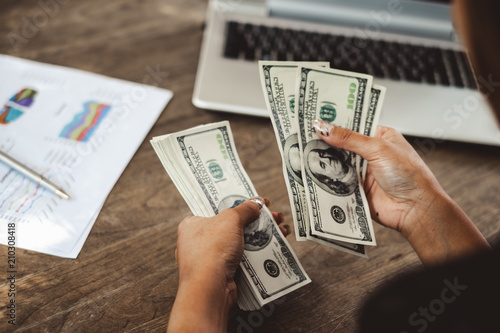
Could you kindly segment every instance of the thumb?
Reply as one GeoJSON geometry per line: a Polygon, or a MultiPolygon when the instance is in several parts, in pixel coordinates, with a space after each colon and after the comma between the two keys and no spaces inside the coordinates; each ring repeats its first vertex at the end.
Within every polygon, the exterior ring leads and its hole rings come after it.
{"type": "Polygon", "coordinates": [[[313,127],[322,140],[335,147],[353,152],[368,160],[369,160],[374,146],[375,138],[369,137],[345,128],[339,127],[321,120],[315,120],[313,123],[313,127]]]}
{"type": "Polygon", "coordinates": [[[265,203],[264,199],[258,196],[250,199],[242,203],[236,207],[231,210],[235,213],[239,216],[239,221],[242,227],[246,226],[258,218],[265,203]]]}

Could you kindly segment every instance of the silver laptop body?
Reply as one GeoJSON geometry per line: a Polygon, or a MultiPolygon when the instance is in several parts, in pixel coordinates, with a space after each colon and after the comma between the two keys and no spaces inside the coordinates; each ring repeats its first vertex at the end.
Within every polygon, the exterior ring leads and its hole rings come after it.
{"type": "MultiPolygon", "coordinates": [[[[408,44],[454,51],[463,50],[454,32],[450,18],[449,5],[426,2],[397,0],[270,0],[266,1],[214,0],[209,3],[204,35],[193,96],[193,104],[199,108],[264,117],[269,117],[260,85],[256,59],[248,61],[241,54],[236,60],[224,56],[228,22],[239,22],[246,25],[274,27],[283,31],[287,29],[357,38],[367,38],[392,43],[408,44]]],[[[484,99],[477,89],[469,86],[480,84],[486,90],[496,88],[492,78],[483,78],[460,87],[409,81],[375,77],[374,82],[388,88],[380,121],[381,125],[392,127],[407,135],[416,136],[430,139],[418,141],[424,151],[430,151],[435,144],[447,140],[451,140],[483,144],[500,145],[500,133],[493,115],[484,99]]]]}

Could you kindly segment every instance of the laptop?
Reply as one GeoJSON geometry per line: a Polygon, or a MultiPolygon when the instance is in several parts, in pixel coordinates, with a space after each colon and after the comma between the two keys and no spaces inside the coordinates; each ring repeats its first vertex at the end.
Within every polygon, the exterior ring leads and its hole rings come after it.
{"type": "Polygon", "coordinates": [[[381,125],[392,127],[407,135],[425,138],[418,141],[424,150],[444,140],[448,140],[500,146],[500,132],[492,112],[477,87],[488,81],[488,77],[475,81],[466,53],[455,34],[450,15],[450,1],[369,0],[211,0],[208,6],[206,23],[192,101],[195,106],[206,109],[263,117],[269,117],[260,85],[257,60],[329,61],[332,68],[367,73],[374,76],[374,82],[388,88],[380,121],[381,125]]]}

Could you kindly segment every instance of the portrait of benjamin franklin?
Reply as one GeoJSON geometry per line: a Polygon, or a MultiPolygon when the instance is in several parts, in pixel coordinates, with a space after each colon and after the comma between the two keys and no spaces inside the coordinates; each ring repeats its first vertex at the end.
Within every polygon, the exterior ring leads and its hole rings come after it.
{"type": "Polygon", "coordinates": [[[321,140],[313,140],[308,143],[304,151],[304,164],[306,172],[319,187],[328,192],[336,195],[345,196],[352,194],[358,186],[358,181],[356,172],[353,166],[355,161],[351,159],[350,154],[347,152],[333,147],[321,140]]]}
{"type": "Polygon", "coordinates": [[[285,164],[288,171],[296,182],[303,186],[302,174],[301,167],[301,157],[299,149],[298,134],[293,134],[286,139],[284,147],[285,164]]]}

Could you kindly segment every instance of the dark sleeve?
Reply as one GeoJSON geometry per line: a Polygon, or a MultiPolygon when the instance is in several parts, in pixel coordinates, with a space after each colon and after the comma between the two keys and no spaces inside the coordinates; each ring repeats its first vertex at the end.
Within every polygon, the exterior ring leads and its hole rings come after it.
{"type": "Polygon", "coordinates": [[[493,251],[475,256],[440,267],[408,274],[387,283],[374,293],[365,304],[361,312],[360,325],[360,332],[382,332],[386,333],[395,332],[401,333],[406,332],[462,332],[500,332],[500,246],[493,251]]]}

